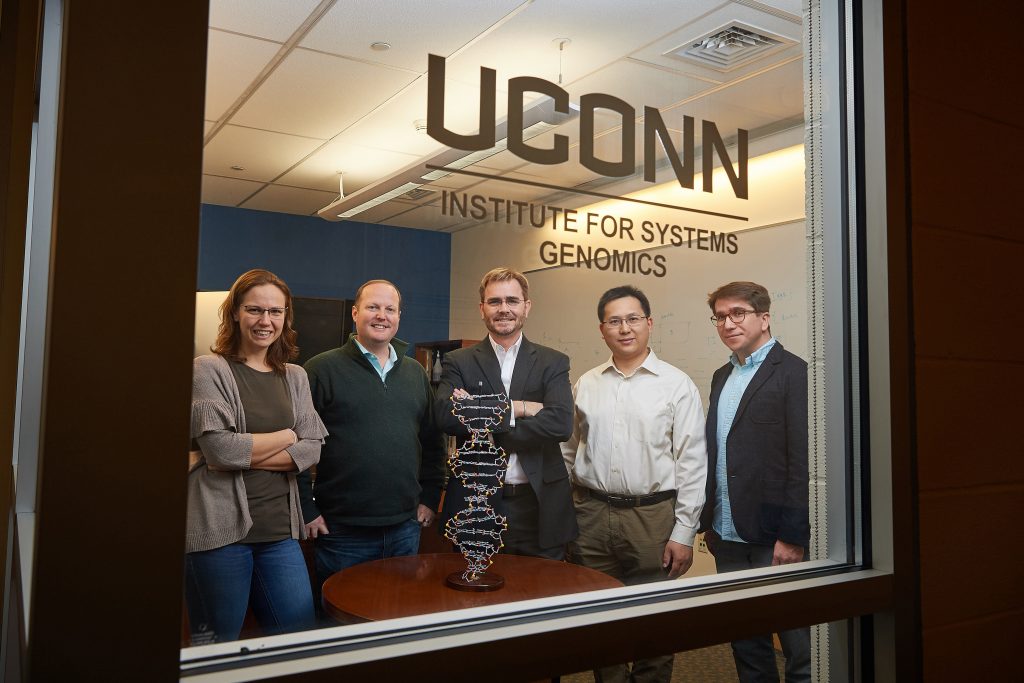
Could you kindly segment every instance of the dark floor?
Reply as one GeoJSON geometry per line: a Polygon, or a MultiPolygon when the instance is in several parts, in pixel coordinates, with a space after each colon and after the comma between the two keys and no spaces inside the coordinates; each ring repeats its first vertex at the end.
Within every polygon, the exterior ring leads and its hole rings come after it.
{"type": "MultiPolygon", "coordinates": [[[[729,643],[690,651],[675,654],[671,683],[734,683],[738,680],[729,643]]],[[[594,678],[590,671],[560,677],[561,683],[594,683],[594,678]]],[[[784,660],[781,653],[776,652],[776,662],[781,679],[783,673],[784,660]]]]}

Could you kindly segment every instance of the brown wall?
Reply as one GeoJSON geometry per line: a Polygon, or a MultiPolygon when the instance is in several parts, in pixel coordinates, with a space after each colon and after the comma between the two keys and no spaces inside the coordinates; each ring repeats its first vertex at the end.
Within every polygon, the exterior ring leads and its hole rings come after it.
{"type": "Polygon", "coordinates": [[[102,3],[64,2],[61,89],[48,311],[48,323],[32,602],[25,667],[30,681],[178,681],[186,468],[191,378],[180,370],[191,363],[199,218],[202,124],[208,7],[206,1],[147,5],[144,12],[133,0],[113,0],[102,3]]]}
{"type": "Polygon", "coordinates": [[[924,680],[1004,680],[1019,673],[1016,651],[1024,609],[1024,451],[1019,391],[1024,388],[1023,310],[1024,226],[1020,204],[1024,181],[1024,109],[1020,25],[1024,14],[1018,2],[944,2],[905,0],[906,89],[911,267],[910,280],[913,314],[922,654],[924,680]]]}

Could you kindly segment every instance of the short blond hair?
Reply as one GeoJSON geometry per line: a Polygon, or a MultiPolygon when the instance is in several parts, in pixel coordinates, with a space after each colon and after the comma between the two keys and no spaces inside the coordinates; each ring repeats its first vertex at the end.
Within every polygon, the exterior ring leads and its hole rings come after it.
{"type": "Polygon", "coordinates": [[[401,293],[397,286],[392,282],[385,279],[373,279],[362,284],[358,289],[356,293],[354,302],[357,306],[365,289],[371,285],[380,284],[388,285],[396,291],[399,301],[399,309],[401,309],[401,300],[402,298],[401,293]]]}
{"type": "Polygon", "coordinates": [[[506,267],[500,267],[491,270],[483,276],[479,289],[480,301],[484,302],[484,293],[487,286],[494,282],[502,282],[514,280],[520,284],[523,294],[524,301],[529,299],[529,283],[526,277],[522,273],[506,267]]]}

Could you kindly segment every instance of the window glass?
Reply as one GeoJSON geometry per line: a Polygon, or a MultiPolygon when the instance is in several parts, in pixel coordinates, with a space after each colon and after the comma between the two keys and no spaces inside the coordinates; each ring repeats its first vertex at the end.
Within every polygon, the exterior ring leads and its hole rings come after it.
{"type": "Polygon", "coordinates": [[[838,128],[839,55],[824,51],[821,16],[790,0],[743,4],[518,2],[366,3],[213,2],[211,6],[196,348],[197,360],[186,565],[186,660],[238,652],[235,639],[474,608],[496,615],[522,599],[537,610],[589,599],[590,591],[701,588],[723,579],[785,574],[771,565],[818,569],[851,561],[847,489],[851,438],[846,425],[847,290],[842,128],[838,128]],[[305,372],[274,373],[274,352],[293,330],[305,372]],[[291,617],[272,624],[275,600],[295,608],[291,617]],[[270,571],[270,590],[250,577],[270,571]],[[294,543],[302,528],[318,538],[294,543]]]}

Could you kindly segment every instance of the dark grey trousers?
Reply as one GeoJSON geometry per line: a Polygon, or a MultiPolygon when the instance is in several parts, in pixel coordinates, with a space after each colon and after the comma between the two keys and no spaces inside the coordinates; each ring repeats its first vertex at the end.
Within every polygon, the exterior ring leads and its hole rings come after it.
{"type": "Polygon", "coordinates": [[[561,561],[565,559],[565,544],[552,548],[542,548],[539,544],[539,504],[535,493],[528,483],[516,487],[516,495],[508,498],[503,490],[492,497],[495,510],[507,517],[508,528],[503,536],[503,544],[502,553],[538,557],[561,561]]]}
{"type": "MultiPolygon", "coordinates": [[[[771,633],[770,634],[733,642],[732,647],[740,683],[761,683],[768,681],[779,682],[771,633]]],[[[709,540],[709,548],[713,551],[718,573],[770,566],[773,554],[773,546],[732,542],[714,538],[709,540]]],[[[785,656],[785,683],[802,683],[811,681],[810,642],[810,630],[806,627],[779,632],[778,636],[785,656]]]]}

